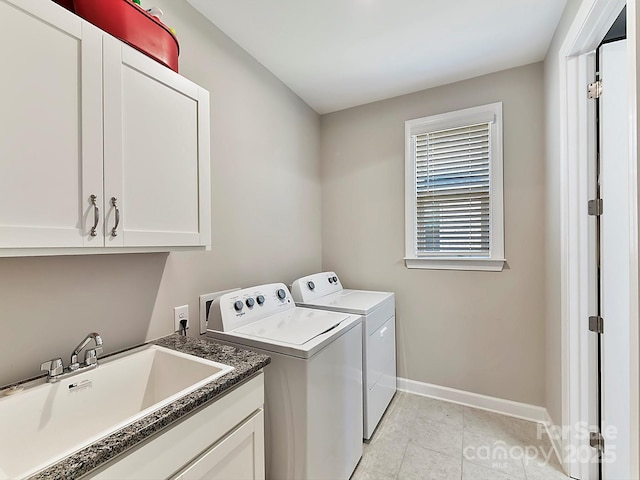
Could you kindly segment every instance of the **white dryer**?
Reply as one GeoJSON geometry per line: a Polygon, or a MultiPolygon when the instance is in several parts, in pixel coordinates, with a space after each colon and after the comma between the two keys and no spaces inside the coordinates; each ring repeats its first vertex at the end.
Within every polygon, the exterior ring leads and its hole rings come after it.
{"type": "Polygon", "coordinates": [[[395,298],[393,292],[385,292],[344,289],[335,272],[324,272],[303,277],[293,282],[291,292],[297,305],[301,306],[360,315],[363,317],[363,438],[369,440],[396,391],[396,351],[395,328],[395,298]]]}
{"type": "Polygon", "coordinates": [[[274,480],[300,479],[319,480],[349,480],[362,455],[362,331],[361,316],[296,307],[289,291],[284,284],[268,284],[227,293],[214,301],[209,311],[207,336],[219,342],[251,349],[270,356],[272,363],[265,368],[265,424],[266,478],[274,480]]]}

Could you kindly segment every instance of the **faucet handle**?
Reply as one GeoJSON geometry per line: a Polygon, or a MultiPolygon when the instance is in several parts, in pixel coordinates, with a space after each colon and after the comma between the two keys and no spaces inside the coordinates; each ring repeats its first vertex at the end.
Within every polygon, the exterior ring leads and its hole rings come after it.
{"type": "Polygon", "coordinates": [[[103,348],[99,347],[94,349],[89,349],[85,351],[84,365],[87,366],[97,364],[98,356],[99,353],[102,353],[102,349],[103,348]]]}
{"type": "Polygon", "coordinates": [[[41,371],[47,371],[49,378],[54,377],[59,375],[63,373],[64,369],[62,361],[59,357],[42,363],[40,367],[41,371]]]}
{"type": "Polygon", "coordinates": [[[77,354],[72,354],[70,363],[69,368],[68,366],[69,371],[74,371],[79,369],[80,365],[78,361],[78,357],[77,354]]]}

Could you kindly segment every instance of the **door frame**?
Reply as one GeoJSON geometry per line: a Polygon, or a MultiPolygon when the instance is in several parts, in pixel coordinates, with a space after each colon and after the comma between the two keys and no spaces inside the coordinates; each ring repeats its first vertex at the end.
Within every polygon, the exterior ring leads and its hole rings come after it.
{"type": "MultiPolygon", "coordinates": [[[[586,94],[586,85],[594,80],[591,75],[594,52],[626,3],[627,7],[629,130],[629,194],[633,200],[630,209],[631,261],[630,270],[631,290],[630,313],[631,411],[631,451],[640,451],[640,381],[637,374],[640,363],[639,308],[639,276],[638,195],[637,140],[639,135],[637,117],[638,110],[637,79],[640,74],[640,63],[636,58],[636,52],[640,51],[636,29],[639,24],[637,0],[583,0],[583,1],[559,51],[560,142],[561,290],[561,318],[562,422],[573,434],[562,437],[562,453],[580,452],[588,448],[588,439],[574,433],[577,426],[589,424],[589,411],[594,407],[590,395],[593,385],[589,359],[593,357],[592,333],[586,327],[590,309],[590,287],[595,281],[590,271],[589,218],[587,214],[587,203],[589,195],[589,176],[587,159],[592,155],[595,130],[589,121],[590,103],[586,94]]],[[[584,480],[591,479],[588,463],[572,462],[570,456],[562,455],[563,466],[570,476],[584,480]]],[[[639,459],[632,459],[631,471],[640,478],[639,459]]]]}

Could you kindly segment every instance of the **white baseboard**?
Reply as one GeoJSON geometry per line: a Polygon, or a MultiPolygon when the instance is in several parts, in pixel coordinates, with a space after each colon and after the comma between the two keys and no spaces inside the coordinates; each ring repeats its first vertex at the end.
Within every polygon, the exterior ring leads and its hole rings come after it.
{"type": "Polygon", "coordinates": [[[485,410],[505,415],[548,425],[551,420],[547,410],[543,407],[513,401],[446,387],[416,381],[398,377],[397,380],[397,389],[403,391],[414,394],[485,410]]]}

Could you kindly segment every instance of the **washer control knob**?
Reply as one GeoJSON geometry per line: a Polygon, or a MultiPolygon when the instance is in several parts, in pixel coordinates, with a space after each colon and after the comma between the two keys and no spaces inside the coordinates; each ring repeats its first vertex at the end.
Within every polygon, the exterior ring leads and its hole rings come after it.
{"type": "Polygon", "coordinates": [[[333,282],[337,284],[338,280],[336,276],[333,276],[332,281],[333,279],[333,282]]]}
{"type": "Polygon", "coordinates": [[[250,297],[251,298],[247,298],[245,302],[247,306],[248,307],[250,308],[254,306],[255,305],[255,301],[254,299],[250,297]]]}
{"type": "Polygon", "coordinates": [[[256,298],[258,305],[263,305],[265,301],[265,300],[264,296],[260,295],[259,294],[256,298]]]}
{"type": "Polygon", "coordinates": [[[238,312],[242,311],[244,305],[242,301],[239,300],[234,303],[234,309],[238,312]]]}
{"type": "Polygon", "coordinates": [[[283,290],[285,289],[278,289],[277,292],[277,296],[280,300],[284,300],[286,297],[286,292],[283,290]]]}
{"type": "Polygon", "coordinates": [[[315,283],[313,281],[309,281],[308,280],[307,285],[310,290],[314,290],[315,288],[315,283]]]}
{"type": "Polygon", "coordinates": [[[333,283],[333,278],[331,277],[328,278],[329,283],[333,284],[331,283],[333,283]]]}

